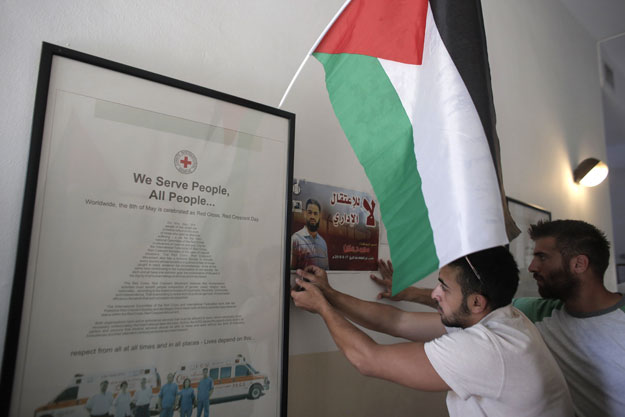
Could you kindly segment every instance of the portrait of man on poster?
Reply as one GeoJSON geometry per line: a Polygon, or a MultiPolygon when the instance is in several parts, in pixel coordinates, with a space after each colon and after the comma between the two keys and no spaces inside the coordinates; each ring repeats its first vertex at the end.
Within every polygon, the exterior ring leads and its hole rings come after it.
{"type": "Polygon", "coordinates": [[[306,201],[304,213],[305,224],[303,228],[296,232],[291,237],[291,269],[303,268],[310,265],[315,265],[325,270],[329,269],[328,252],[327,244],[324,239],[318,232],[321,220],[321,213],[322,209],[321,204],[316,200],[311,198],[306,201]]]}

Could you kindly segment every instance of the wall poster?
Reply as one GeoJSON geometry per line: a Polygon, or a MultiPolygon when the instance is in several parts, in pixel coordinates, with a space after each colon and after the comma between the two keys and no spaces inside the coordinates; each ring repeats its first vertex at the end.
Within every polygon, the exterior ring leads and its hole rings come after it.
{"type": "Polygon", "coordinates": [[[379,239],[379,211],[376,200],[368,193],[307,181],[303,179],[293,179],[293,189],[291,251],[291,269],[302,268],[311,264],[333,271],[346,270],[357,270],[372,271],[377,270],[379,239]]]}
{"type": "Polygon", "coordinates": [[[543,208],[525,203],[507,196],[507,201],[511,216],[521,231],[520,235],[510,242],[509,249],[517,263],[519,270],[519,285],[515,297],[539,297],[537,286],[535,281],[528,269],[533,258],[534,248],[534,243],[531,239],[528,232],[529,226],[540,221],[547,221],[551,220],[551,213],[543,208]]]}
{"type": "Polygon", "coordinates": [[[177,415],[194,415],[209,407],[211,416],[285,416],[286,354],[288,301],[290,197],[295,115],[287,112],[60,47],[44,43],[40,71],[22,225],[3,369],[1,415],[28,416],[152,415],[163,410],[177,415]]]}

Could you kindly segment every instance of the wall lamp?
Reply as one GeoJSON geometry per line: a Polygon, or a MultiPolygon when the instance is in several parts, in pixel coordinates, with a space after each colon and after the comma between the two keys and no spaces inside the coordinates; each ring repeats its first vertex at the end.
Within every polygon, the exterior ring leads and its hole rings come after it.
{"type": "Polygon", "coordinates": [[[580,163],[574,170],[574,181],[579,184],[588,187],[593,187],[601,183],[608,175],[608,166],[603,162],[595,158],[587,158],[580,163]]]}

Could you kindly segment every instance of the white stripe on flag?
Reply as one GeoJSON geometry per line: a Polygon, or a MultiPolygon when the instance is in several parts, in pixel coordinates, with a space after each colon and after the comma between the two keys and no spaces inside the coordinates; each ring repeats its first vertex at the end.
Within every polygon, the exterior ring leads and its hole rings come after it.
{"type": "Polygon", "coordinates": [[[429,215],[440,267],[468,253],[508,243],[506,234],[498,182],[490,151],[483,128],[472,100],[438,32],[431,10],[428,5],[423,65],[411,65],[379,59],[397,92],[413,126],[415,149],[418,171],[423,183],[422,188],[429,215]]]}

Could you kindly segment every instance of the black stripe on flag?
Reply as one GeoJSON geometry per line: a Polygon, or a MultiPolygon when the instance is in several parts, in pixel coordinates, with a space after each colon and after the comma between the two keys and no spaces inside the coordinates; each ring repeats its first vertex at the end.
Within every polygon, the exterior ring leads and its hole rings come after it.
{"type": "Polygon", "coordinates": [[[500,148],[498,136],[496,130],[496,118],[493,100],[487,48],[480,0],[430,0],[431,9],[440,35],[462,79],[466,86],[478,113],[486,135],[498,178],[504,212],[507,236],[511,240],[521,233],[509,213],[503,186],[503,178],[500,157],[500,148]]]}

